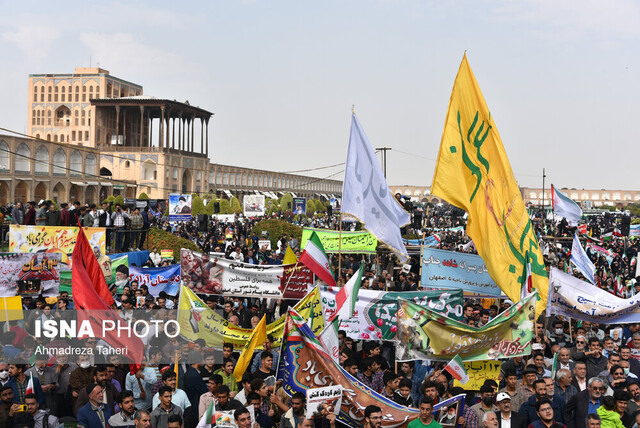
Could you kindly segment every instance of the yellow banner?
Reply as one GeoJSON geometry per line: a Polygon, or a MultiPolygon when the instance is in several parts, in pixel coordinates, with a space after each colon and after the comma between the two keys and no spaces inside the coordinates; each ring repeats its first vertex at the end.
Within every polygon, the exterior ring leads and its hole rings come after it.
{"type": "Polygon", "coordinates": [[[454,379],[454,386],[462,387],[467,390],[479,390],[486,380],[493,380],[497,382],[500,374],[501,366],[501,361],[487,360],[483,361],[478,361],[464,362],[464,366],[469,376],[469,381],[462,385],[458,380],[454,379]]]}
{"type": "Polygon", "coordinates": [[[465,55],[460,66],[452,91],[432,186],[432,194],[441,197],[450,203],[465,210],[468,214],[467,233],[473,240],[479,254],[485,262],[493,279],[512,301],[520,301],[523,267],[526,262],[525,252],[530,252],[533,285],[541,297],[536,312],[540,313],[546,306],[548,279],[540,249],[517,183],[493,119],[465,55]]]}
{"type": "MultiPolygon", "coordinates": [[[[74,249],[79,229],[78,227],[49,226],[17,225],[11,225],[9,232],[9,252],[16,252],[30,253],[41,252],[59,252],[66,256],[71,255],[74,249]]],[[[88,239],[92,247],[99,246],[102,255],[106,254],[105,237],[106,228],[83,228],[88,239]]],[[[62,263],[69,265],[71,260],[67,257],[63,256],[62,263]]]]}
{"type": "Polygon", "coordinates": [[[22,301],[21,296],[14,296],[8,297],[0,298],[0,322],[5,322],[15,320],[19,320],[23,319],[22,301]]]}
{"type": "MultiPolygon", "coordinates": [[[[254,329],[246,329],[238,327],[230,323],[211,309],[191,290],[187,287],[181,286],[180,300],[178,306],[178,320],[181,335],[192,341],[201,338],[205,340],[208,346],[222,348],[224,343],[232,343],[237,350],[241,350],[249,339],[254,329]]],[[[324,320],[320,292],[317,286],[299,302],[293,307],[304,319],[311,320],[311,328],[317,336],[324,328],[324,320]]],[[[273,348],[279,348],[281,344],[284,328],[285,315],[267,326],[267,335],[271,335],[274,339],[273,348]]],[[[262,349],[261,343],[255,349],[262,349]]]]}

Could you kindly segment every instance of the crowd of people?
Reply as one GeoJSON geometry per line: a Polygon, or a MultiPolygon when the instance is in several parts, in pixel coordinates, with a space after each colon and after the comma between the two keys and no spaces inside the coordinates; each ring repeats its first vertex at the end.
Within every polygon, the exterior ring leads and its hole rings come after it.
{"type": "MultiPolygon", "coordinates": [[[[276,339],[270,336],[256,354],[239,382],[233,375],[240,354],[230,342],[220,350],[211,348],[201,339],[191,342],[180,337],[161,343],[145,338],[144,362],[136,373],[116,357],[90,354],[50,356],[36,351],[45,343],[33,335],[36,321],[64,317],[74,307],[73,296],[61,292],[57,299],[23,296],[24,320],[9,322],[3,329],[0,357],[0,427],[53,427],[74,421],[87,428],[126,427],[180,428],[196,426],[213,401],[217,411],[230,411],[237,427],[333,427],[343,425],[329,408],[315,413],[313,418],[307,419],[305,394],[287,395],[275,377],[281,351],[271,346],[276,339]]],[[[466,390],[457,386],[442,364],[423,361],[395,361],[392,342],[360,341],[339,331],[340,366],[366,386],[401,405],[419,409],[419,417],[408,424],[410,428],[452,426],[467,428],[636,428],[640,420],[640,323],[617,325],[580,322],[554,315],[537,319],[531,355],[503,360],[499,377],[486,380],[479,390],[466,390]],[[434,416],[434,405],[461,394],[468,394],[459,415],[443,411],[434,416]]],[[[261,247],[253,226],[261,219],[236,216],[233,222],[209,219],[205,232],[198,221],[170,223],[149,209],[73,204],[73,208],[45,202],[17,204],[6,215],[15,224],[111,226],[116,228],[113,238],[116,252],[144,247],[144,231],[156,226],[195,243],[202,251],[253,264],[280,264],[288,246],[299,256],[301,248],[295,236],[281,235],[273,249],[261,247]],[[137,238],[121,232],[128,225],[141,231],[137,238]]],[[[330,255],[337,285],[343,285],[365,263],[361,288],[388,291],[416,291],[421,288],[419,255],[402,265],[388,252],[380,251],[375,255],[330,255]]],[[[594,242],[586,251],[597,267],[597,286],[622,298],[640,293],[640,284],[635,278],[639,241],[616,237],[609,242],[594,242]]],[[[131,281],[118,287],[114,300],[123,319],[140,320],[168,319],[178,304],[178,295],[150,296],[148,288],[131,281]]],[[[431,208],[420,213],[420,226],[413,229],[420,237],[438,234],[442,250],[474,252],[473,244],[464,232],[465,214],[446,206],[431,208]]],[[[252,329],[264,314],[270,322],[280,318],[295,301],[278,301],[274,308],[264,299],[203,296],[205,303],[234,325],[252,329]]],[[[547,265],[583,277],[570,263],[571,240],[561,238],[574,232],[535,222],[547,265]]],[[[463,322],[480,328],[513,303],[505,299],[470,299],[465,299],[463,322]]],[[[363,408],[362,426],[377,428],[383,424],[383,408],[373,405],[363,408]]],[[[306,219],[306,225],[336,229],[340,227],[338,215],[306,219]]],[[[106,343],[95,337],[76,343],[93,351],[106,343]]],[[[148,265],[158,265],[157,251],[152,251],[148,265]]],[[[279,217],[295,223],[300,219],[279,217]]],[[[600,227],[597,236],[608,231],[600,227]]]]}

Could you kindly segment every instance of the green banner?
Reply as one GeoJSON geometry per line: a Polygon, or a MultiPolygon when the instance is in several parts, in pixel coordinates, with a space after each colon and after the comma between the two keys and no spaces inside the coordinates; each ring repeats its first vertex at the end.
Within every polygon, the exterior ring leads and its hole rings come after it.
{"type": "Polygon", "coordinates": [[[340,235],[340,232],[335,230],[329,230],[309,228],[304,228],[303,230],[300,248],[304,249],[307,241],[314,230],[322,242],[326,253],[338,253],[339,251],[343,253],[362,254],[376,254],[377,239],[367,231],[349,232],[343,231],[340,235]]]}
{"type": "Polygon", "coordinates": [[[407,300],[400,299],[397,315],[396,356],[398,361],[420,359],[450,360],[458,354],[465,361],[491,360],[529,355],[533,336],[537,291],[497,316],[483,327],[475,328],[449,318],[427,307],[418,305],[407,300]]]}

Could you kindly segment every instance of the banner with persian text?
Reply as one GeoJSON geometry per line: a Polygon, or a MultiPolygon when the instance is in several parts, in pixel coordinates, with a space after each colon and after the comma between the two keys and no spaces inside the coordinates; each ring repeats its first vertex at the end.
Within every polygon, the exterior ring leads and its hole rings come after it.
{"type": "Polygon", "coordinates": [[[497,297],[502,294],[500,289],[491,277],[484,262],[480,256],[471,254],[437,249],[423,246],[421,260],[422,265],[421,276],[421,285],[425,287],[460,289],[468,292],[497,297]]]}
{"type": "Polygon", "coordinates": [[[376,254],[377,239],[367,231],[350,232],[331,230],[308,228],[304,228],[301,240],[300,248],[304,249],[307,241],[314,230],[322,243],[326,253],[336,253],[340,252],[350,254],[376,254]]]}
{"type": "MultiPolygon", "coordinates": [[[[224,343],[232,343],[235,350],[241,350],[254,330],[235,326],[211,309],[189,288],[182,286],[178,306],[178,321],[180,328],[180,334],[190,341],[194,341],[200,338],[204,339],[207,345],[221,350],[224,343]]],[[[294,307],[307,321],[315,334],[319,334],[325,326],[319,289],[316,287],[298,302],[294,307]]],[[[275,340],[273,344],[274,349],[280,349],[283,333],[285,317],[284,316],[267,325],[267,334],[272,335],[275,340]]],[[[261,343],[256,349],[262,349],[261,343]]]]}
{"type": "Polygon", "coordinates": [[[406,300],[400,300],[400,307],[398,311],[396,357],[398,361],[419,359],[450,360],[458,354],[464,361],[491,360],[529,355],[533,336],[535,313],[538,293],[534,292],[496,317],[483,327],[476,328],[445,317],[430,309],[406,300]]]}
{"type": "MultiPolygon", "coordinates": [[[[75,246],[79,228],[75,227],[53,226],[11,225],[9,231],[9,252],[34,253],[42,252],[53,253],[58,252],[63,254],[61,261],[64,264],[70,266],[71,262],[70,256],[75,246]]],[[[90,227],[88,228],[83,228],[92,248],[99,248],[101,256],[106,253],[105,238],[105,228],[98,228],[90,227]]]]}
{"type": "MultiPolygon", "coordinates": [[[[400,299],[410,300],[421,306],[428,307],[442,315],[461,321],[463,313],[463,292],[459,290],[435,290],[408,292],[389,292],[360,289],[358,295],[353,316],[347,320],[340,320],[340,330],[344,330],[348,336],[354,339],[389,340],[396,339],[397,304],[400,299]]],[[[325,286],[321,288],[324,315],[327,320],[336,311],[336,295],[341,288],[325,286]]]]}
{"type": "Polygon", "coordinates": [[[163,290],[168,295],[177,295],[180,288],[181,276],[180,265],[179,264],[156,268],[149,268],[133,266],[129,266],[129,281],[138,281],[138,286],[147,285],[150,294],[156,298],[163,290]]]}
{"type": "Polygon", "coordinates": [[[547,314],[561,315],[580,320],[606,324],[635,323],[640,322],[640,295],[625,299],[616,296],[589,283],[563,272],[552,266],[550,273],[550,282],[547,314]]]}
{"type": "Polygon", "coordinates": [[[256,265],[229,260],[219,257],[183,249],[181,249],[181,267],[184,286],[185,285],[197,293],[222,295],[224,296],[299,299],[306,295],[308,287],[313,285],[313,273],[305,266],[301,264],[279,265],[256,265]]]}
{"type": "Polygon", "coordinates": [[[58,253],[0,253],[0,297],[7,297],[21,295],[31,294],[35,296],[41,295],[45,297],[58,297],[60,282],[60,274],[62,254],[58,253]]]}

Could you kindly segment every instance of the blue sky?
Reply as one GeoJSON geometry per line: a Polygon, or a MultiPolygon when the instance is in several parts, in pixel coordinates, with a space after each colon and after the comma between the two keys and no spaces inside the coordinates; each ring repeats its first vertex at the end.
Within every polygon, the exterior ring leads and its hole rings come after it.
{"type": "MultiPolygon", "coordinates": [[[[546,168],[548,181],[559,187],[637,189],[638,124],[640,85],[640,3],[632,0],[520,1],[298,1],[108,2],[12,2],[0,0],[0,50],[3,59],[0,71],[0,127],[26,131],[28,73],[69,73],[77,66],[100,65],[115,76],[144,85],[144,94],[190,102],[215,113],[210,129],[210,155],[214,162],[283,171],[311,169],[345,162],[352,104],[374,147],[392,147],[388,155],[388,181],[392,184],[430,185],[452,85],[465,50],[495,120],[520,186],[542,186],[542,168],[546,168]]],[[[314,171],[313,175],[341,178],[341,166],[314,171]]]]}

